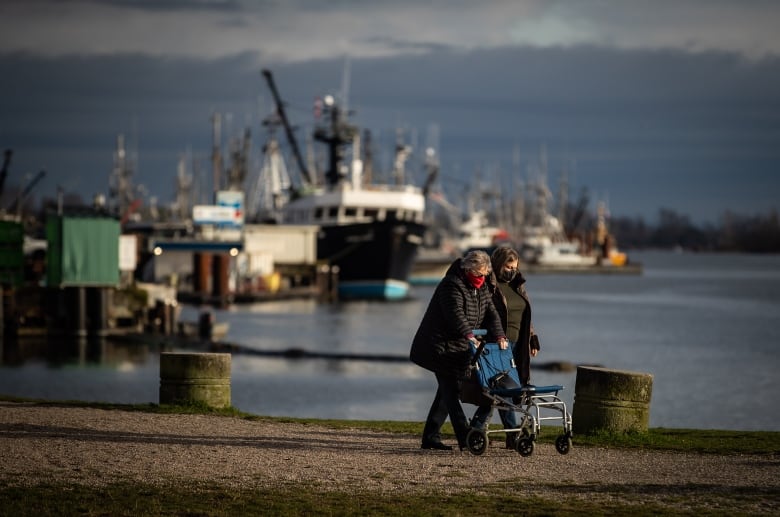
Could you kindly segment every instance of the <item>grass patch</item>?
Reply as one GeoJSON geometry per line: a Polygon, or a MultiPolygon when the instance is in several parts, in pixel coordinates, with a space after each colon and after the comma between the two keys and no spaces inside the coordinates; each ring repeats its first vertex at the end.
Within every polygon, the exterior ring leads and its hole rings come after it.
{"type": "MultiPolygon", "coordinates": [[[[619,434],[603,433],[573,437],[573,447],[591,446],[720,454],[780,454],[780,432],[766,431],[745,431],[651,428],[648,432],[619,434]]],[[[163,414],[202,414],[278,423],[291,423],[323,426],[336,429],[361,429],[392,433],[418,435],[422,433],[424,422],[315,419],[259,416],[244,412],[232,407],[217,409],[201,404],[178,405],[138,404],[123,404],[71,401],[48,401],[36,399],[25,399],[0,395],[0,401],[34,404],[39,406],[80,407],[111,410],[136,411],[163,414]]],[[[536,440],[540,443],[553,443],[561,431],[561,427],[543,426],[536,440]]],[[[454,432],[449,421],[442,429],[443,435],[454,441],[454,432]]],[[[491,440],[501,439],[501,435],[492,435],[491,440]]]]}
{"type": "Polygon", "coordinates": [[[0,487],[0,504],[5,515],[26,516],[72,515],[95,516],[193,515],[212,516],[243,515],[324,515],[357,516],[371,515],[404,516],[541,515],[620,515],[631,514],[637,517],[670,513],[669,507],[586,500],[574,496],[551,500],[501,491],[499,496],[462,493],[452,495],[436,493],[422,494],[379,494],[371,492],[344,493],[319,491],[298,487],[246,490],[237,490],[219,486],[159,486],[131,483],[118,483],[96,488],[77,485],[42,485],[35,487],[0,487]]]}
{"type": "Polygon", "coordinates": [[[702,453],[733,454],[780,454],[780,433],[761,431],[742,431],[650,428],[647,433],[634,433],[616,434],[604,433],[574,437],[575,445],[661,450],[702,453]]]}

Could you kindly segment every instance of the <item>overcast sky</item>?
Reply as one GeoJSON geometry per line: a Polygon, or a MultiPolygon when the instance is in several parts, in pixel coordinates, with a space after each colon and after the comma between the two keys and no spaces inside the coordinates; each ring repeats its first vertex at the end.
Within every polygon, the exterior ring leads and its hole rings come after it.
{"type": "Polygon", "coordinates": [[[172,201],[178,158],[188,150],[196,160],[207,160],[211,146],[210,118],[215,111],[224,115],[226,138],[250,126],[257,151],[266,135],[259,122],[272,106],[260,69],[271,68],[294,123],[304,131],[312,125],[311,106],[316,96],[341,93],[346,61],[349,65],[348,100],[355,122],[375,133],[380,163],[388,163],[396,128],[403,128],[419,154],[427,144],[438,147],[445,190],[479,175],[486,180],[497,176],[506,191],[533,171],[542,147],[547,151],[550,187],[555,191],[560,172],[567,169],[573,193],[586,186],[594,199],[607,200],[613,215],[655,217],[660,208],[671,208],[699,222],[715,222],[726,209],[749,215],[777,208],[780,190],[780,3],[772,0],[539,1],[283,0],[107,0],[103,1],[2,0],[0,8],[0,145],[15,151],[8,183],[22,184],[41,168],[48,172],[35,193],[52,196],[58,186],[86,197],[107,191],[116,136],[125,133],[138,158],[136,180],[165,203],[172,201]]]}

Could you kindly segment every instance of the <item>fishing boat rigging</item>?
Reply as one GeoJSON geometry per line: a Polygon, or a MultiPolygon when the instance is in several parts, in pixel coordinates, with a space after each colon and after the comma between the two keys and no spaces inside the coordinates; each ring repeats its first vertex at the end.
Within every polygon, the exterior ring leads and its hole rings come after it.
{"type": "Polygon", "coordinates": [[[319,227],[317,243],[319,261],[338,268],[339,275],[338,289],[340,298],[364,298],[397,299],[406,297],[409,289],[408,278],[418,247],[422,242],[425,226],[423,221],[425,198],[420,188],[404,183],[398,173],[410,151],[406,146],[396,147],[395,184],[366,183],[364,175],[360,131],[348,121],[348,114],[331,95],[325,96],[320,107],[323,121],[313,131],[314,140],[327,147],[327,165],[324,185],[317,185],[302,157],[271,73],[265,69],[263,73],[273,94],[279,116],[303,179],[304,188],[294,193],[282,210],[282,223],[287,224],[313,224],[319,227]]]}

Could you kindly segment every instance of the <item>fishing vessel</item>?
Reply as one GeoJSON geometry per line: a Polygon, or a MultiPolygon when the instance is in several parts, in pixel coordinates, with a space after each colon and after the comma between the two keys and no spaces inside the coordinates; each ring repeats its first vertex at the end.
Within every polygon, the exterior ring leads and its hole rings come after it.
{"type": "Polygon", "coordinates": [[[641,272],[641,266],[637,264],[629,264],[626,253],[618,251],[614,237],[608,231],[606,220],[606,206],[604,202],[599,202],[597,208],[597,219],[595,231],[586,242],[575,236],[569,236],[559,218],[546,211],[546,203],[540,202],[534,219],[537,223],[523,228],[520,250],[521,259],[537,271],[548,271],[555,272],[565,270],[576,272],[613,272],[636,273],[641,272]]]}
{"type": "Polygon", "coordinates": [[[585,253],[580,242],[570,238],[566,235],[558,218],[547,213],[542,226],[525,227],[523,240],[520,249],[521,258],[525,263],[543,266],[559,266],[563,267],[594,266],[597,262],[597,258],[589,253],[585,253]]]}
{"type": "Polygon", "coordinates": [[[320,106],[321,122],[315,127],[313,138],[327,147],[327,166],[322,184],[318,184],[301,157],[270,71],[264,70],[264,74],[276,102],[277,110],[303,177],[303,186],[295,191],[281,211],[282,224],[312,224],[318,226],[317,251],[318,261],[338,272],[338,297],[345,298],[401,299],[407,296],[409,289],[409,276],[417,250],[423,239],[425,199],[422,189],[404,182],[404,163],[411,150],[408,146],[397,145],[392,183],[375,184],[364,170],[361,149],[361,136],[358,128],[347,121],[347,110],[342,109],[333,96],[325,96],[320,106]]]}
{"type": "Polygon", "coordinates": [[[478,210],[470,213],[467,219],[458,227],[458,238],[456,242],[457,248],[463,253],[469,250],[478,249],[486,250],[495,247],[497,243],[508,240],[509,236],[505,229],[490,224],[487,215],[484,210],[478,210]]]}

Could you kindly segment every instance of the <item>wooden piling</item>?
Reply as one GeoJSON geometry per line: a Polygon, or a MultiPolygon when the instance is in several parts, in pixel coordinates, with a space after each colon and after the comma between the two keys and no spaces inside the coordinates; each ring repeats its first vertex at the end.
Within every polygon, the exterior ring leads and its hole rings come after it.
{"type": "Polygon", "coordinates": [[[214,254],[212,262],[212,296],[215,297],[222,305],[226,301],[229,293],[229,272],[230,256],[226,254],[214,254]]]}
{"type": "Polygon", "coordinates": [[[209,295],[211,291],[211,279],[212,257],[210,253],[201,252],[193,254],[193,292],[197,293],[205,297],[209,295]]]}

